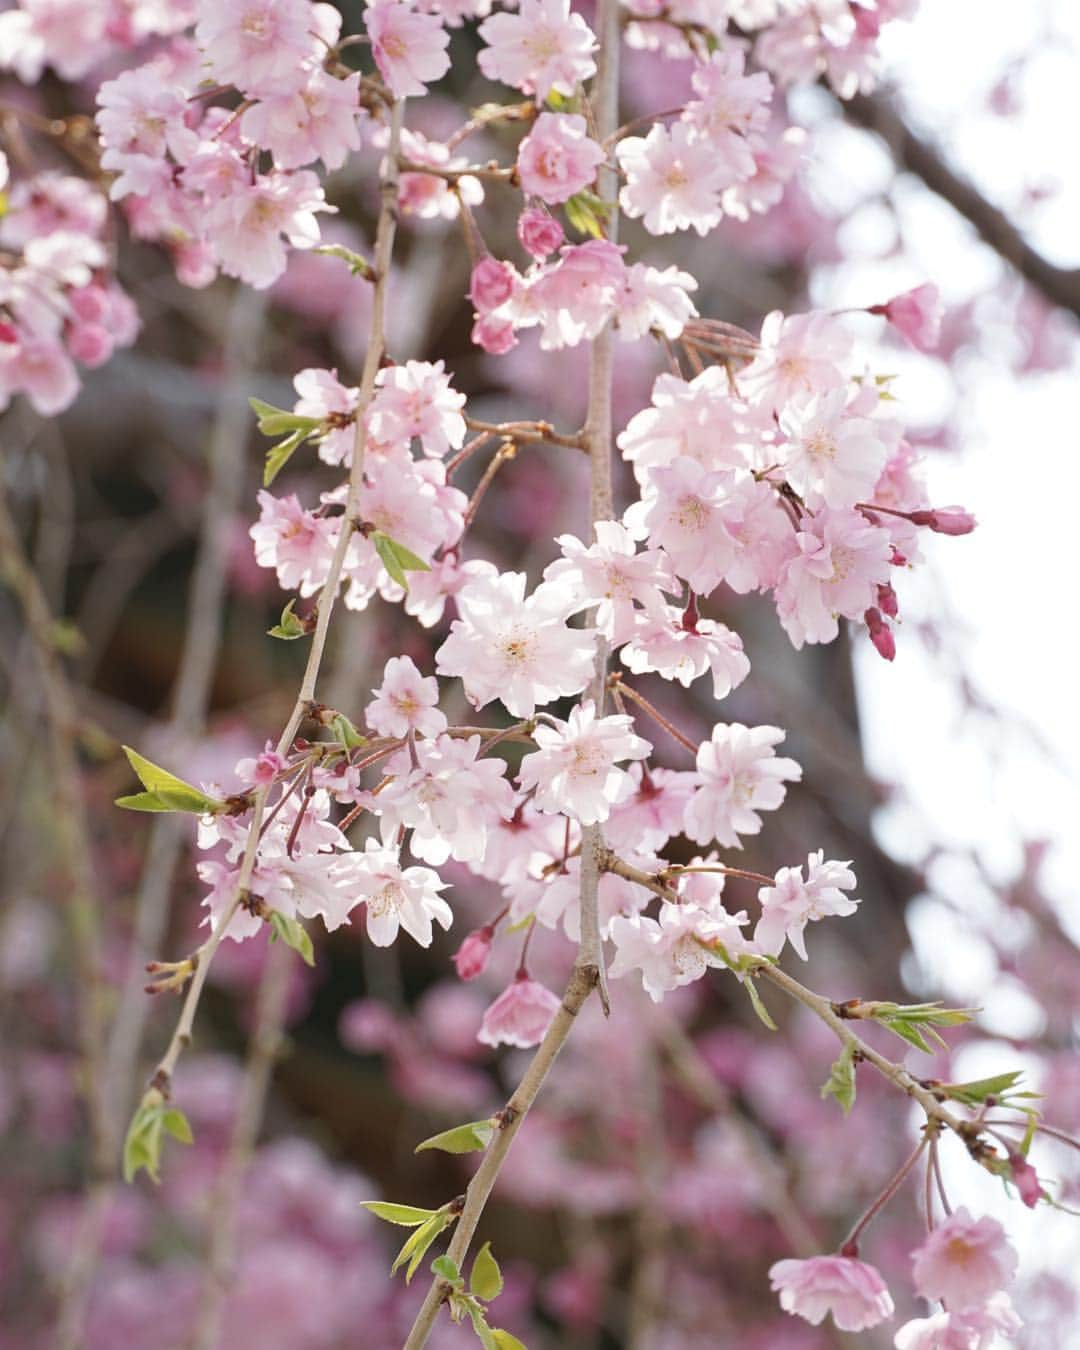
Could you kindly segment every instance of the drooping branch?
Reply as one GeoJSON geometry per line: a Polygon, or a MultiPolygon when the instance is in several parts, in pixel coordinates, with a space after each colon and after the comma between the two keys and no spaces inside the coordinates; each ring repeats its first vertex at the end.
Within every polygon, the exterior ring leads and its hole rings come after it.
{"type": "Polygon", "coordinates": [[[1038,291],[1049,304],[1065,309],[1080,319],[1080,270],[1057,267],[1030,245],[1007,215],[986,199],[978,189],[949,165],[940,150],[910,127],[891,100],[884,95],[857,95],[841,104],[847,120],[882,137],[900,169],[911,172],[973,226],[981,239],[1038,291]]]}

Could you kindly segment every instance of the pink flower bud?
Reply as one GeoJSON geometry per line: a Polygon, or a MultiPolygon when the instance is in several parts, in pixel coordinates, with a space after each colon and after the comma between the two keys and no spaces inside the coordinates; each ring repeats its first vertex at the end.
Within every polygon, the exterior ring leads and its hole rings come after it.
{"type": "Polygon", "coordinates": [[[491,355],[503,355],[518,344],[513,324],[509,319],[495,318],[491,315],[484,315],[474,323],[471,336],[473,342],[491,355]]]}
{"type": "Polygon", "coordinates": [[[114,345],[111,335],[97,323],[80,323],[73,326],[69,331],[66,338],[68,348],[72,357],[87,367],[94,368],[104,364],[112,355],[114,345]]]}
{"type": "Polygon", "coordinates": [[[517,227],[518,237],[524,249],[536,259],[542,259],[558,249],[566,240],[561,224],[542,208],[532,207],[522,212],[517,227]]]}
{"type": "Polygon", "coordinates": [[[938,344],[943,308],[937,287],[928,283],[892,298],[886,303],[870,307],[868,312],[883,315],[909,343],[918,350],[926,352],[934,350],[938,344]]]}
{"type": "Polygon", "coordinates": [[[489,925],[468,934],[452,958],[459,978],[466,982],[476,979],[486,968],[491,951],[493,931],[489,925]]]}
{"type": "Polygon", "coordinates": [[[1019,1152],[1008,1155],[1012,1173],[1012,1179],[1024,1204],[1030,1208],[1035,1208],[1041,1198],[1042,1188],[1036,1171],[1019,1152]]]}
{"type": "Polygon", "coordinates": [[[511,297],[514,287],[514,274],[509,265],[488,255],[481,259],[473,268],[469,293],[469,297],[478,312],[483,315],[505,303],[511,297]]]}
{"type": "Polygon", "coordinates": [[[19,339],[17,330],[12,324],[4,320],[0,320],[0,343],[11,345],[16,344],[19,339]]]}
{"type": "Polygon", "coordinates": [[[544,986],[531,979],[524,970],[520,970],[513,981],[485,1011],[478,1040],[490,1046],[505,1044],[521,1048],[530,1048],[541,1041],[560,1006],[560,999],[544,986]]]}
{"type": "Polygon", "coordinates": [[[894,635],[877,608],[870,608],[865,613],[864,617],[872,643],[881,656],[888,661],[892,661],[895,657],[896,651],[894,635]]]}
{"type": "Polygon", "coordinates": [[[977,522],[974,516],[962,508],[954,506],[946,508],[914,511],[909,517],[914,524],[928,527],[934,532],[954,536],[961,536],[971,533],[976,527],[977,522]]]}
{"type": "Polygon", "coordinates": [[[878,608],[891,619],[895,619],[900,610],[900,603],[896,597],[896,593],[887,581],[885,585],[877,587],[877,596],[878,608]]]}

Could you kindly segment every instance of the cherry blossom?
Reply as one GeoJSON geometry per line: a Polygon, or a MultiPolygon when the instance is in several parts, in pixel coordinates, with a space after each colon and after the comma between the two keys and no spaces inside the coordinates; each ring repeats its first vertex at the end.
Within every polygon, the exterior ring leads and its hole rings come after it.
{"type": "Polygon", "coordinates": [[[846,393],[842,388],[820,396],[789,404],[780,417],[780,426],[787,440],[783,447],[785,472],[791,484],[813,506],[823,502],[833,507],[851,507],[870,498],[885,466],[887,447],[876,423],[869,418],[845,415],[846,393]]]}
{"type": "Polygon", "coordinates": [[[560,999],[543,985],[531,979],[525,971],[520,970],[513,981],[485,1011],[477,1039],[487,1045],[496,1046],[504,1044],[524,1049],[539,1044],[560,1006],[560,999]]]}
{"type": "Polygon", "coordinates": [[[620,522],[600,520],[595,527],[596,541],[587,546],[573,535],[560,536],[556,541],[564,556],[547,566],[544,573],[546,580],[563,584],[574,597],[574,611],[595,608],[593,623],[614,645],[622,644],[634,632],[638,613],[635,602],[645,608],[654,603],[658,590],[672,590],[676,584],[668,558],[656,548],[637,551],[633,538],[620,522]]]}
{"type": "Polygon", "coordinates": [[[447,718],[437,707],[439,696],[438,680],[433,676],[423,677],[410,656],[391,657],[385,666],[382,684],[374,692],[375,697],[364,712],[368,726],[382,736],[404,737],[412,731],[424,737],[434,737],[447,728],[447,718]]]}
{"type": "Polygon", "coordinates": [[[658,672],[665,678],[679,681],[685,688],[707,671],[712,673],[714,697],[719,700],[725,697],[746,678],[751,668],[740,637],[726,626],[713,620],[699,618],[688,624],[684,611],[672,606],[653,606],[647,616],[640,616],[633,638],[621,649],[620,658],[633,673],[658,672]]]}
{"type": "Polygon", "coordinates": [[[700,979],[710,967],[725,967],[727,956],[738,956],[749,950],[740,930],[747,921],[745,911],[729,915],[717,901],[705,909],[693,904],[674,904],[662,902],[658,921],[639,914],[613,918],[609,934],[616,947],[616,956],[609,969],[613,979],[640,970],[643,987],[654,1002],[660,1002],[667,992],[700,979]],[[716,948],[718,943],[723,949],[723,955],[716,948]]]}
{"type": "Polygon", "coordinates": [[[932,284],[926,283],[912,290],[896,296],[883,304],[870,307],[869,312],[883,315],[910,345],[923,352],[933,351],[938,344],[943,313],[943,308],[938,288],[932,284]]]}
{"type": "Polygon", "coordinates": [[[585,118],[575,114],[562,115],[544,112],[536,119],[532,129],[519,146],[517,164],[519,178],[523,190],[549,204],[562,203],[594,182],[597,168],[604,158],[604,151],[589,137],[585,118]]]}
{"type": "Polygon", "coordinates": [[[358,103],[360,77],[357,73],[338,80],[321,70],[313,70],[306,85],[299,89],[264,98],[245,111],[241,120],[241,130],[248,139],[269,149],[279,169],[297,169],[320,158],[329,170],[340,168],[351,153],[359,149],[362,143],[358,103]]]}
{"type": "Polygon", "coordinates": [[[626,137],[616,146],[616,158],[627,180],[618,197],[622,208],[630,218],[642,218],[645,228],[652,234],[660,235],[692,227],[702,237],[715,227],[721,216],[719,193],[732,182],[733,175],[717,154],[714,144],[681,122],[668,129],[661,124],[654,125],[646,138],[626,137]]]}
{"type": "Polygon", "coordinates": [[[944,1311],[925,1319],[913,1319],[898,1329],[894,1339],[895,1350],[990,1350],[1000,1334],[1012,1338],[1024,1325],[1013,1309],[1007,1294],[997,1293],[984,1304],[961,1312],[944,1311]]]}
{"type": "Polygon", "coordinates": [[[403,366],[391,366],[380,371],[376,379],[379,389],[372,406],[370,417],[370,430],[378,441],[407,443],[414,438],[420,439],[425,455],[440,457],[463,444],[466,427],[460,411],[466,400],[451,387],[443,362],[408,361],[403,366]]]}
{"type": "Polygon", "coordinates": [[[1013,1277],[1017,1264],[1017,1256],[998,1221],[988,1216],[974,1219],[966,1208],[961,1206],[929,1234],[913,1254],[913,1276],[916,1289],[925,1298],[943,1300],[951,1311],[962,1312],[976,1307],[1001,1290],[1013,1277]]]}
{"type": "Polygon", "coordinates": [[[368,0],[365,21],[375,60],[383,77],[397,98],[426,94],[426,85],[441,78],[450,67],[450,59],[446,51],[450,39],[438,17],[416,11],[408,0],[368,0]]]}
{"type": "Polygon", "coordinates": [[[594,703],[587,699],[570,711],[569,721],[538,725],[533,735],[539,750],[523,757],[518,778],[523,790],[535,790],[534,800],[538,810],[567,815],[585,825],[607,820],[612,805],[628,787],[627,774],[616,766],[621,761],[646,758],[652,745],[632,732],[632,718],[621,714],[597,717],[594,703]]]}
{"type": "Polygon", "coordinates": [[[703,845],[715,841],[723,847],[739,847],[739,834],[757,834],[761,828],[760,810],[777,810],[786,796],[785,782],[801,780],[801,768],[794,760],[776,756],[775,747],[786,735],[777,727],[719,723],[713,729],[710,739],[699,747],[695,761],[701,785],[686,809],[685,829],[689,838],[703,845]]]}
{"type": "Polygon", "coordinates": [[[800,1316],[816,1327],[830,1312],[837,1327],[844,1331],[862,1331],[877,1325],[893,1315],[894,1303],[876,1267],[856,1259],[840,1256],[820,1256],[802,1260],[789,1259],[776,1262],[769,1271],[773,1289],[779,1293],[781,1306],[785,1311],[800,1316]]]}
{"type": "Polygon", "coordinates": [[[804,932],[807,923],[832,915],[848,915],[855,912],[859,902],[842,894],[857,884],[849,863],[825,862],[823,849],[808,856],[805,881],[802,867],[780,869],[776,874],[774,886],[760,889],[758,895],[763,911],[754,932],[754,942],[768,955],[779,955],[786,939],[803,960],[807,959],[804,932]]]}
{"type": "Polygon", "coordinates": [[[438,893],[447,886],[431,868],[417,866],[401,867],[398,850],[381,846],[369,838],[363,853],[357,855],[359,864],[352,879],[356,900],[364,902],[367,933],[374,945],[384,947],[393,944],[402,928],[421,946],[431,946],[434,922],[444,929],[450,928],[453,916],[449,905],[438,893]]]}
{"type": "Polygon", "coordinates": [[[596,39],[581,16],[570,12],[570,0],[522,0],[517,13],[499,13],[485,20],[479,27],[480,35],[488,45],[479,54],[478,63],[484,76],[516,87],[542,101],[554,90],[566,96],[573,95],[578,84],[597,70],[592,54],[596,48],[596,39]]]}
{"type": "Polygon", "coordinates": [[[520,573],[506,573],[496,576],[480,576],[466,584],[456,596],[461,617],[453,622],[450,633],[436,653],[436,669],[441,675],[461,677],[467,697],[479,709],[498,697],[513,716],[531,717],[540,703],[580,693],[591,679],[595,636],[592,629],[571,629],[566,622],[575,600],[559,582],[543,582],[528,598],[525,594],[526,576],[520,573]]]}
{"type": "Polygon", "coordinates": [[[853,343],[852,337],[837,319],[818,312],[786,317],[777,310],[765,317],[762,325],[760,350],[738,380],[741,388],[778,415],[795,397],[819,395],[847,384],[844,367],[849,359],[853,343]]]}
{"type": "Polygon", "coordinates": [[[565,241],[565,236],[562,226],[545,209],[538,207],[528,207],[519,217],[517,229],[518,236],[523,248],[535,258],[542,260],[561,247],[565,241]]]}
{"type": "Polygon", "coordinates": [[[249,96],[276,95],[298,89],[307,82],[309,62],[314,53],[311,8],[306,0],[244,0],[232,5],[221,5],[212,0],[199,0],[196,39],[207,57],[214,79],[223,84],[233,84],[249,96]]]}

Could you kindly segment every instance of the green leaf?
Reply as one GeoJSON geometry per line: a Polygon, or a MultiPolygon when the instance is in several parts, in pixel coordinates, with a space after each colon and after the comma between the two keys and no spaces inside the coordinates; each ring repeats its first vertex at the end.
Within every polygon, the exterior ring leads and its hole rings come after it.
{"type": "Polygon", "coordinates": [[[494,1127],[490,1119],[466,1123],[440,1133],[425,1140],[416,1146],[415,1152],[435,1149],[456,1154],[482,1150],[487,1147],[494,1133],[494,1127]]]}
{"type": "Polygon", "coordinates": [[[276,436],[288,432],[302,431],[307,435],[321,428],[323,424],[320,419],[302,415],[279,408],[252,397],[248,402],[258,417],[258,428],[263,435],[276,436]]]}
{"type": "Polygon", "coordinates": [[[381,531],[375,530],[370,537],[373,545],[387,572],[396,583],[407,591],[408,587],[406,572],[411,570],[430,571],[429,565],[404,546],[381,531]]]}
{"type": "Polygon", "coordinates": [[[269,450],[266,455],[263,477],[263,487],[269,487],[297,448],[305,442],[312,433],[305,430],[296,430],[269,450]]]}
{"type": "Polygon", "coordinates": [[[452,1284],[460,1283],[461,1277],[457,1265],[448,1255],[444,1254],[435,1259],[431,1264],[432,1272],[452,1284]]]}
{"type": "Polygon", "coordinates": [[[466,1306],[475,1332],[484,1350],[498,1350],[498,1343],[495,1339],[494,1335],[486,1320],[485,1310],[474,1301],[470,1301],[466,1306]]]}
{"type": "Polygon", "coordinates": [[[367,738],[362,735],[348,717],[341,713],[335,713],[330,725],[331,730],[337,740],[348,750],[362,747],[368,743],[367,738]]]}
{"type": "Polygon", "coordinates": [[[578,193],[568,199],[564,204],[564,209],[568,222],[578,233],[588,235],[599,240],[605,236],[599,214],[585,193],[578,193]]]}
{"type": "Polygon", "coordinates": [[[766,1008],[752,976],[743,981],[743,985],[747,992],[754,1010],[758,1017],[767,1028],[772,1031],[777,1031],[778,1027],[766,1008]]]}
{"type": "Polygon", "coordinates": [[[400,1250],[391,1268],[391,1275],[407,1261],[406,1284],[410,1283],[415,1272],[434,1239],[457,1217],[444,1210],[436,1211],[430,1219],[415,1229],[400,1250]]]}
{"type": "Polygon", "coordinates": [[[852,1109],[856,1096],[856,1082],[854,1056],[855,1047],[851,1044],[845,1044],[838,1059],[832,1064],[829,1078],[821,1089],[821,1098],[835,1097],[846,1115],[852,1109]]]}
{"type": "Polygon", "coordinates": [[[342,245],[335,244],[319,246],[311,250],[312,253],[340,258],[347,263],[352,275],[362,277],[366,280],[372,281],[376,280],[376,273],[370,262],[360,254],[342,245]]]}
{"type": "Polygon", "coordinates": [[[940,1085],[938,1090],[943,1092],[951,1099],[966,1105],[979,1105],[991,1096],[1000,1096],[1014,1087],[1022,1076],[1022,1071],[1012,1071],[979,1080],[974,1080],[963,1083],[947,1083],[940,1085]]]}
{"type": "Polygon", "coordinates": [[[492,1329],[492,1336],[496,1350],[527,1350],[526,1346],[518,1338],[507,1331],[499,1329],[492,1329]]]}
{"type": "Polygon", "coordinates": [[[193,1136],[189,1123],[178,1109],[166,1107],[162,1094],[156,1089],[150,1089],[134,1113],[125,1138],[122,1161],[123,1175],[126,1182],[131,1183],[139,1171],[144,1169],[156,1184],[159,1180],[160,1156],[164,1133],[186,1144],[192,1144],[193,1136]]]}
{"type": "Polygon", "coordinates": [[[182,1143],[190,1145],[195,1141],[189,1122],[182,1112],[176,1108],[169,1108],[163,1113],[162,1122],[165,1131],[172,1137],[182,1143]]]}
{"type": "Polygon", "coordinates": [[[361,1205],[384,1221],[400,1225],[413,1227],[424,1224],[435,1215],[438,1211],[387,1202],[371,1201],[361,1205]]]}
{"type": "Polygon", "coordinates": [[[491,1251],[491,1242],[486,1242],[476,1255],[470,1272],[469,1285],[470,1292],[476,1297],[489,1303],[499,1295],[503,1287],[503,1280],[499,1266],[491,1251]]]}
{"type": "Polygon", "coordinates": [[[282,613],[278,624],[268,630],[268,635],[283,640],[293,640],[307,636],[307,630],[302,620],[294,613],[295,598],[288,602],[282,613]]]}
{"type": "Polygon", "coordinates": [[[271,941],[281,940],[289,947],[296,951],[308,965],[313,967],[315,963],[313,945],[310,937],[306,930],[296,919],[288,917],[275,910],[271,910],[269,917],[271,932],[271,941]]]}
{"type": "Polygon", "coordinates": [[[147,792],[118,798],[115,803],[125,809],[144,811],[176,811],[200,814],[215,813],[223,809],[225,803],[208,795],[142,756],[128,746],[123,746],[124,751],[133,769],[147,792]]]}
{"type": "MultiPolygon", "coordinates": [[[[933,1048],[915,1026],[905,1021],[893,1020],[882,1024],[893,1033],[922,1052],[929,1054],[934,1053],[933,1048]]],[[[940,1036],[935,1038],[941,1040],[940,1036]]]]}

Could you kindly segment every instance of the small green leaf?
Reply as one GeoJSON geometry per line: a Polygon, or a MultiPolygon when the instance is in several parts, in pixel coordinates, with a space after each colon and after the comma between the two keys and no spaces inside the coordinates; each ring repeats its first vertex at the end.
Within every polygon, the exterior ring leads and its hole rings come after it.
{"type": "Polygon", "coordinates": [[[182,1143],[190,1145],[194,1143],[194,1136],[189,1122],[182,1112],[175,1108],[168,1108],[162,1116],[162,1123],[165,1131],[172,1137],[182,1143]]]}
{"type": "Polygon", "coordinates": [[[884,1023],[887,1029],[919,1050],[928,1054],[934,1053],[933,1048],[915,1026],[903,1020],[894,1019],[884,1023]]]}
{"type": "Polygon", "coordinates": [[[312,253],[339,258],[346,262],[352,275],[361,277],[372,282],[376,279],[376,273],[370,262],[360,254],[342,245],[334,244],[320,246],[311,250],[312,253]]]}
{"type": "Polygon", "coordinates": [[[838,1059],[832,1064],[829,1078],[821,1089],[822,1099],[833,1095],[841,1106],[846,1116],[852,1108],[856,1097],[856,1082],[854,1056],[855,1047],[851,1044],[845,1044],[838,1059]]]}
{"type": "Polygon", "coordinates": [[[518,1338],[507,1331],[499,1329],[492,1329],[492,1334],[495,1350],[527,1350],[526,1346],[518,1338]]]}
{"type": "Polygon", "coordinates": [[[362,747],[368,743],[367,738],[362,735],[348,717],[341,713],[335,713],[330,725],[331,730],[337,740],[348,750],[362,747]]]}
{"type": "Polygon", "coordinates": [[[410,1282],[425,1254],[434,1240],[457,1217],[444,1210],[437,1211],[428,1221],[415,1229],[400,1250],[391,1268],[391,1275],[407,1261],[406,1284],[410,1282]]]}
{"type": "Polygon", "coordinates": [[[568,199],[564,204],[564,210],[569,224],[579,233],[598,239],[605,237],[599,215],[583,193],[578,193],[568,199]]]}
{"type": "Polygon", "coordinates": [[[287,410],[281,409],[255,398],[250,398],[249,404],[258,416],[258,428],[263,435],[275,436],[288,432],[302,431],[307,435],[319,429],[323,425],[320,419],[297,414],[287,410]]]}
{"type": "Polygon", "coordinates": [[[460,1273],[456,1264],[448,1255],[444,1254],[435,1259],[431,1264],[432,1272],[453,1285],[461,1280],[460,1273]]]}
{"type": "Polygon", "coordinates": [[[267,452],[265,461],[263,477],[263,487],[269,487],[292,455],[308,438],[313,433],[301,429],[293,432],[267,452]]]}
{"type": "Polygon", "coordinates": [[[556,112],[571,112],[576,111],[579,105],[576,95],[565,95],[553,88],[549,91],[546,101],[547,107],[556,112]]]}
{"type": "Polygon", "coordinates": [[[938,1090],[943,1092],[951,1099],[966,1105],[979,1105],[991,1096],[999,1096],[1010,1091],[1022,1077],[1022,1071],[1012,1071],[995,1076],[963,1083],[943,1083],[938,1090]]]}
{"type": "Polygon", "coordinates": [[[123,746],[124,752],[147,792],[118,798],[116,804],[127,809],[145,811],[176,811],[200,814],[215,813],[223,809],[225,803],[208,795],[142,756],[128,746],[123,746]]]}
{"type": "Polygon", "coordinates": [[[296,919],[288,917],[276,910],[271,910],[269,917],[271,932],[271,941],[281,940],[289,947],[296,951],[309,966],[314,966],[315,962],[313,945],[310,937],[306,930],[296,919]]]}
{"type": "Polygon", "coordinates": [[[371,1201],[362,1202],[362,1206],[384,1221],[400,1225],[413,1227],[424,1224],[435,1215],[438,1211],[387,1202],[371,1201]]]}
{"type": "Polygon", "coordinates": [[[474,1296],[488,1303],[497,1297],[503,1288],[503,1280],[499,1266],[491,1251],[491,1243],[487,1241],[478,1252],[473,1262],[469,1280],[469,1289],[474,1296]]]}
{"type": "Polygon", "coordinates": [[[295,599],[291,599],[283,610],[278,624],[268,630],[268,635],[283,640],[293,640],[307,636],[307,630],[302,620],[294,613],[295,599]]]}
{"type": "Polygon", "coordinates": [[[425,1140],[416,1146],[415,1152],[435,1149],[456,1154],[482,1150],[487,1147],[494,1133],[494,1127],[490,1119],[466,1123],[440,1133],[425,1140]]]}
{"type": "Polygon", "coordinates": [[[373,545],[387,572],[394,581],[404,589],[408,589],[406,572],[411,570],[430,571],[429,565],[404,546],[381,531],[375,530],[370,537],[373,545]]]}
{"type": "Polygon", "coordinates": [[[779,1030],[764,1004],[752,976],[743,981],[743,985],[747,992],[754,1010],[758,1017],[769,1030],[774,1031],[779,1030]]]}

